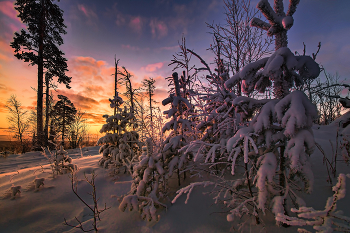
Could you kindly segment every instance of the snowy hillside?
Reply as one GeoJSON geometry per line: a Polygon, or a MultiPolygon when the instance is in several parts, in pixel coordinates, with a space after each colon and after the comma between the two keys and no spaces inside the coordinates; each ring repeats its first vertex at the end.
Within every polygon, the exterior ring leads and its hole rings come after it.
{"type": "MultiPolygon", "coordinates": [[[[64,218],[71,224],[76,224],[75,217],[83,221],[83,225],[89,228],[92,222],[91,212],[74,194],[71,189],[71,182],[68,174],[60,175],[52,179],[51,170],[48,164],[48,160],[39,152],[30,152],[22,155],[11,155],[7,158],[0,158],[0,191],[2,195],[13,186],[21,186],[21,193],[13,198],[9,197],[0,199],[0,207],[2,214],[0,221],[1,232],[81,232],[81,229],[74,229],[64,225],[64,218]],[[30,185],[35,178],[45,178],[44,183],[37,191],[30,185]]],[[[213,205],[214,201],[210,195],[205,195],[201,193],[210,191],[211,187],[194,189],[189,201],[185,204],[186,195],[179,198],[175,204],[171,205],[170,200],[167,202],[168,210],[163,209],[158,223],[143,221],[138,213],[127,211],[123,213],[118,209],[119,204],[118,197],[130,191],[131,177],[123,174],[114,177],[108,176],[108,170],[98,166],[98,160],[102,157],[98,153],[98,146],[80,149],[68,150],[69,156],[73,158],[73,163],[78,166],[78,193],[88,204],[92,204],[90,197],[87,193],[92,191],[90,185],[84,180],[83,173],[90,174],[94,170],[97,175],[96,181],[99,208],[103,209],[104,203],[110,208],[101,214],[101,220],[98,224],[99,232],[229,232],[240,227],[235,223],[226,222],[227,209],[219,205],[213,205]]],[[[312,207],[317,210],[323,210],[326,203],[327,198],[333,195],[330,184],[326,182],[328,178],[326,167],[323,163],[323,155],[317,148],[311,158],[312,166],[315,176],[314,192],[310,195],[302,195],[308,207],[312,207]]],[[[331,141],[334,147],[337,130],[334,126],[313,126],[316,141],[322,148],[330,160],[332,153],[331,141]]],[[[263,224],[256,226],[249,221],[243,226],[244,232],[291,232],[298,232],[296,227],[281,228],[276,226],[271,213],[267,212],[263,224]]],[[[350,198],[348,196],[338,202],[338,209],[344,210],[344,215],[350,216],[350,198]]],[[[350,168],[342,161],[337,162],[337,173],[350,173],[350,168]]],[[[174,177],[173,190],[178,188],[176,179],[174,177]]],[[[334,185],[338,182],[332,175],[334,185]]],[[[346,190],[348,195],[350,190],[349,184],[346,190]]],[[[186,183],[190,183],[189,178],[186,183]]]]}

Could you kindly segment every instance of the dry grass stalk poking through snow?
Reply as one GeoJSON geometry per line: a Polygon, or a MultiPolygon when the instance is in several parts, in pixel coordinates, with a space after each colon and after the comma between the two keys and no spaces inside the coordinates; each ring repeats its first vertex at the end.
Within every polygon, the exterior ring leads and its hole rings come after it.
{"type": "Polygon", "coordinates": [[[97,176],[93,170],[91,174],[91,178],[90,181],[84,172],[85,181],[92,187],[92,192],[88,193],[92,198],[93,202],[93,206],[90,206],[90,205],[86,203],[86,201],[81,198],[77,191],[78,191],[77,184],[75,183],[77,180],[76,176],[76,172],[72,172],[71,175],[71,186],[72,190],[82,203],[90,209],[93,214],[93,221],[92,226],[93,228],[88,229],[90,230],[85,230],[83,226],[83,224],[76,216],[75,219],[78,223],[78,225],[73,225],[67,222],[68,221],[64,218],[65,225],[80,229],[84,232],[88,232],[93,231],[98,232],[97,223],[97,221],[101,221],[100,216],[101,213],[108,209],[105,202],[104,209],[100,210],[98,207],[98,201],[95,183],[96,176],[97,176]]]}

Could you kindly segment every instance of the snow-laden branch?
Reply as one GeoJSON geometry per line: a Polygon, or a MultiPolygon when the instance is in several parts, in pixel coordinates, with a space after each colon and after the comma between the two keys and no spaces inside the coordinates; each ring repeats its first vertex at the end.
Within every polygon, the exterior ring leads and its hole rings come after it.
{"type": "MultiPolygon", "coordinates": [[[[291,209],[292,212],[297,213],[297,217],[291,217],[284,214],[280,213],[276,216],[276,220],[292,226],[312,226],[318,232],[333,232],[333,230],[338,231],[346,232],[350,232],[350,218],[342,214],[342,211],[337,210],[337,201],[341,199],[345,198],[346,190],[346,177],[350,178],[350,174],[339,174],[337,183],[332,189],[334,193],[333,196],[328,198],[326,205],[324,210],[316,210],[311,207],[307,207],[303,206],[298,209],[294,208],[291,209]]],[[[301,232],[310,232],[299,228],[298,231],[301,232]]]]}
{"type": "Polygon", "coordinates": [[[198,186],[202,186],[205,187],[209,185],[215,185],[215,183],[213,182],[208,181],[204,181],[202,182],[198,182],[192,183],[189,185],[181,189],[176,192],[177,194],[171,202],[174,204],[177,200],[182,194],[186,194],[187,192],[187,197],[185,201],[185,204],[187,204],[194,187],[198,186]]]}

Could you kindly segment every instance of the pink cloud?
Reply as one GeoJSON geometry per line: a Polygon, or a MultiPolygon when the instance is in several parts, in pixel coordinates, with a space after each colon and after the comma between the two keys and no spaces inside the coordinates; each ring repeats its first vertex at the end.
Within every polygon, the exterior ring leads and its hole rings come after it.
{"type": "Polygon", "coordinates": [[[133,30],[139,34],[141,34],[142,30],[142,27],[143,23],[140,16],[139,16],[137,17],[136,17],[132,19],[131,20],[129,24],[129,25],[133,30]]]}
{"type": "Polygon", "coordinates": [[[151,31],[153,38],[162,38],[168,34],[168,28],[164,22],[163,21],[159,21],[155,19],[152,19],[150,23],[151,31]]]}
{"type": "Polygon", "coordinates": [[[78,4],[78,10],[83,13],[86,18],[86,24],[93,27],[95,30],[98,29],[97,24],[98,17],[96,13],[93,10],[82,4],[78,4]]]}
{"type": "Polygon", "coordinates": [[[57,94],[63,95],[68,97],[72,102],[75,106],[77,108],[84,110],[90,110],[98,108],[99,104],[99,102],[93,98],[90,97],[81,93],[74,93],[71,91],[69,91],[57,89],[57,94]]]}
{"type": "Polygon", "coordinates": [[[97,18],[97,16],[95,12],[94,12],[90,9],[89,9],[85,6],[81,4],[78,4],[78,9],[82,12],[83,12],[86,17],[89,18],[97,18]]]}
{"type": "Polygon", "coordinates": [[[159,69],[163,67],[164,63],[162,62],[158,62],[160,63],[149,64],[145,67],[142,67],[141,70],[144,70],[148,72],[154,72],[159,69]]]}
{"type": "Polygon", "coordinates": [[[17,16],[18,12],[14,9],[14,5],[13,2],[9,1],[2,1],[4,2],[0,2],[0,12],[1,12],[10,18],[15,20],[20,21],[20,20],[17,16]]]}

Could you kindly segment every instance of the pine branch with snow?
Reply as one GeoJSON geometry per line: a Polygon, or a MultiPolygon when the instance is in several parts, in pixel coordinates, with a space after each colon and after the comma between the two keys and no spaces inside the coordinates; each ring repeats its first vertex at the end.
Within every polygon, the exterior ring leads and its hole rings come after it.
{"type": "Polygon", "coordinates": [[[130,211],[136,210],[140,212],[142,218],[149,221],[159,221],[159,216],[155,214],[158,207],[167,207],[159,201],[160,198],[164,198],[167,192],[165,172],[163,162],[162,154],[158,154],[154,153],[152,139],[147,137],[146,144],[147,145],[142,148],[143,152],[139,158],[139,162],[135,164],[132,175],[133,181],[129,193],[123,197],[119,206],[119,209],[124,212],[128,206],[130,211]]]}

